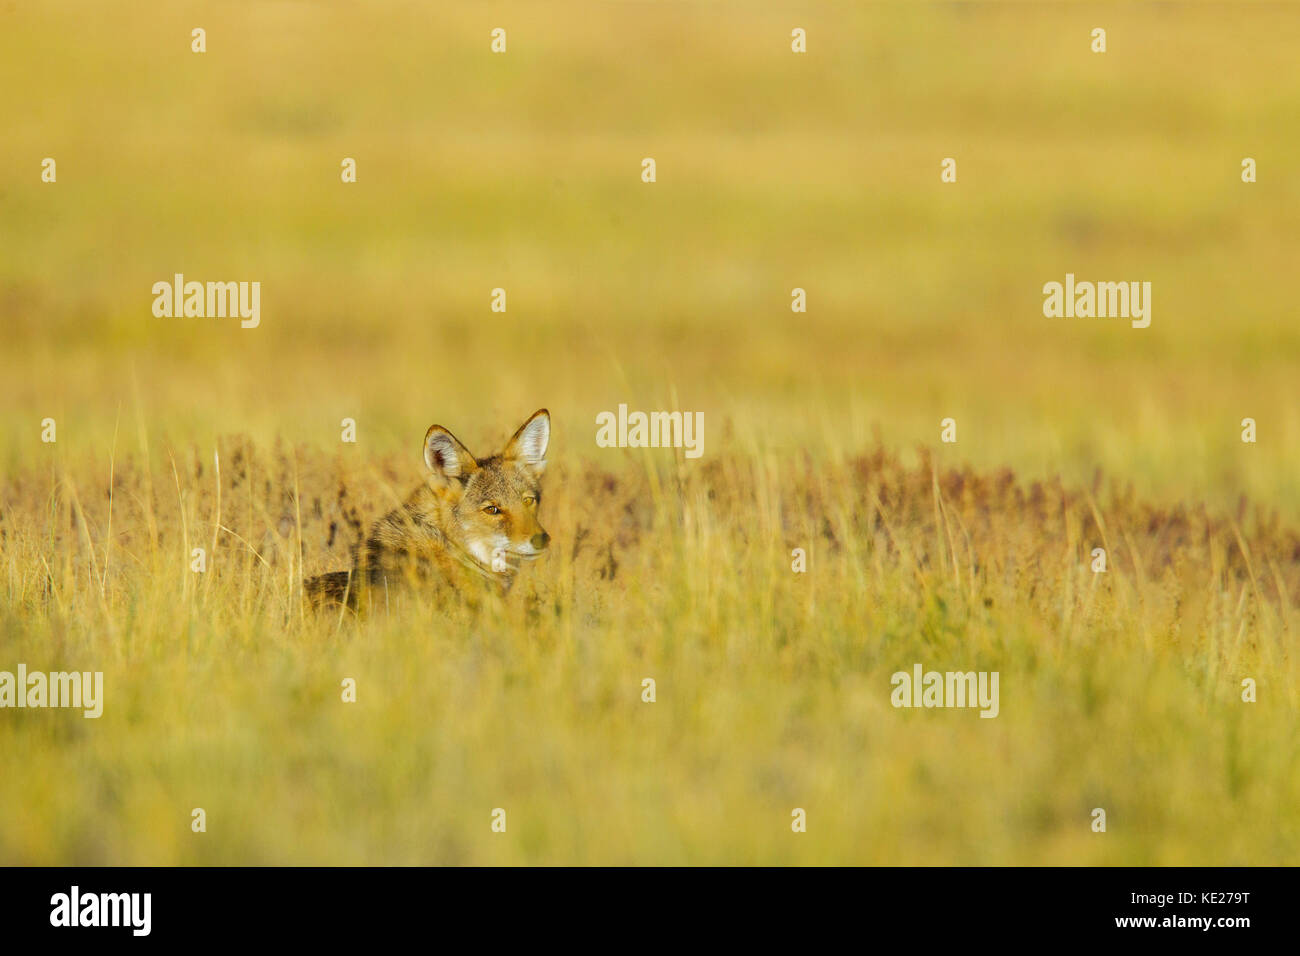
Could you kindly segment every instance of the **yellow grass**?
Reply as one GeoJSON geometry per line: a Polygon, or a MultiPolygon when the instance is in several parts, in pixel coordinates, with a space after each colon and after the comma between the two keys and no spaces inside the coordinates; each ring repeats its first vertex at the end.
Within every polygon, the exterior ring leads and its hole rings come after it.
{"type": "Polygon", "coordinates": [[[0,710],[0,863],[1292,863],[1300,849],[1300,693],[1294,647],[1300,591],[1299,365],[1292,276],[1300,207],[1295,5],[745,4],[181,4],[134,12],[81,1],[12,6],[0,14],[0,322],[0,669],[103,670],[107,701],[98,721],[60,710],[0,710]],[[486,453],[541,404],[555,416],[543,519],[555,542],[504,606],[475,616],[420,595],[394,595],[388,611],[362,622],[303,613],[301,575],[344,567],[357,534],[420,479],[419,439],[435,421],[486,453]],[[704,411],[705,457],[596,447],[594,416],[618,406],[704,411]],[[1153,282],[1153,324],[1043,318],[1041,287],[1065,275],[1153,282]],[[1001,714],[892,708],[889,676],[914,665],[1001,673],[1001,714]],[[153,317],[151,285],[179,271],[196,280],[260,280],[263,323],[153,317]],[[509,29],[508,55],[487,52],[493,26],[509,29]],[[808,29],[809,54],[789,53],[790,27],[808,29]],[[1109,53],[1088,53],[1088,31],[1108,28],[1109,53]],[[942,157],[958,158],[958,184],[938,183],[942,157]],[[1259,160],[1259,183],[1239,182],[1242,156],[1259,160]],[[958,444],[939,444],[939,420],[957,419],[958,444]],[[339,183],[342,157],[357,157],[359,182],[339,183]],[[790,313],[793,287],[808,289],[808,315],[790,313]],[[192,27],[208,29],[208,53],[189,52],[192,27]],[[657,158],[659,182],[640,183],[642,157],[657,158]],[[1259,421],[1258,444],[1239,441],[1243,417],[1259,421]],[[39,182],[45,156],[58,159],[58,184],[39,182]],[[509,312],[488,311],[494,287],[508,289],[509,312]],[[341,419],[357,420],[358,444],[339,442],[341,419]],[[808,810],[808,833],[790,832],[792,808],[808,810]],[[208,573],[190,572],[194,547],[208,550],[208,573]],[[207,810],[207,833],[190,832],[192,808],[207,810]],[[809,551],[808,573],[790,571],[795,547],[809,551]],[[1109,554],[1104,576],[1089,569],[1093,547],[1109,554]],[[1107,833],[1090,831],[1094,807],[1108,810],[1107,833]],[[40,442],[43,418],[57,420],[57,443],[40,442]],[[1258,703],[1240,701],[1245,677],[1258,681],[1258,703]],[[356,704],[339,700],[345,677],[358,681],[356,704]],[[490,832],[495,807],[507,809],[507,833],[490,832]]]}

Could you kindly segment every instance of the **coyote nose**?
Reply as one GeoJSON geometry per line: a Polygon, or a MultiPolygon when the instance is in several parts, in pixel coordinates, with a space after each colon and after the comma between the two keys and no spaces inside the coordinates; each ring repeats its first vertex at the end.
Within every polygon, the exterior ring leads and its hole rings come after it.
{"type": "Polygon", "coordinates": [[[550,537],[547,532],[543,531],[532,536],[530,540],[531,546],[538,551],[544,550],[549,544],[550,537]]]}

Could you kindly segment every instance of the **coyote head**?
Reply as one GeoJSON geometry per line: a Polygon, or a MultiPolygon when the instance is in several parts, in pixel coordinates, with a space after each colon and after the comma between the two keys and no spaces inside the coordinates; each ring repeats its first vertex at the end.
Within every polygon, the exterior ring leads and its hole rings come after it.
{"type": "Polygon", "coordinates": [[[430,426],[424,440],[424,459],[430,473],[427,480],[431,490],[440,499],[443,513],[449,517],[442,529],[452,543],[468,552],[476,561],[496,574],[508,576],[517,570],[521,561],[537,558],[548,548],[550,537],[537,520],[541,503],[540,478],[544,470],[550,427],[548,410],[538,410],[521,426],[499,454],[477,460],[451,432],[439,425],[430,426]]]}

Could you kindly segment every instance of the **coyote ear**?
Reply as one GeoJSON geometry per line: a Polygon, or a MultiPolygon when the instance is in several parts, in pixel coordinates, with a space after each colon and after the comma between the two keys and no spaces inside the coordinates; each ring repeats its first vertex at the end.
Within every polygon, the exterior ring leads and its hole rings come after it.
{"type": "Polygon", "coordinates": [[[466,478],[477,469],[478,465],[474,458],[460,441],[446,429],[437,425],[432,425],[426,434],[424,442],[424,460],[429,470],[436,475],[448,478],[466,478]]]}
{"type": "Polygon", "coordinates": [[[501,457],[519,461],[535,474],[540,476],[546,465],[545,457],[549,441],[550,425],[549,412],[543,408],[534,413],[518,430],[508,443],[501,457]]]}

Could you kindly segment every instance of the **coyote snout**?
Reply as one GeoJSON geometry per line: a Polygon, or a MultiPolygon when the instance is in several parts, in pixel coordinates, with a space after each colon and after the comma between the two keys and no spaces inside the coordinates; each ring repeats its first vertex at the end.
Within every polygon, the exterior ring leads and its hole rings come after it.
{"type": "Polygon", "coordinates": [[[385,587],[403,581],[440,581],[458,590],[471,578],[487,580],[506,592],[523,561],[538,559],[549,547],[550,537],[537,519],[541,503],[540,483],[549,439],[549,412],[541,408],[522,425],[499,454],[477,460],[452,433],[438,424],[430,427],[424,439],[423,458],[428,471],[424,482],[403,505],[378,520],[358,549],[352,571],[327,574],[306,581],[306,593],[315,604],[337,601],[354,607],[367,588],[382,583],[385,587]]]}

